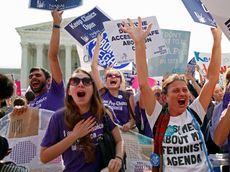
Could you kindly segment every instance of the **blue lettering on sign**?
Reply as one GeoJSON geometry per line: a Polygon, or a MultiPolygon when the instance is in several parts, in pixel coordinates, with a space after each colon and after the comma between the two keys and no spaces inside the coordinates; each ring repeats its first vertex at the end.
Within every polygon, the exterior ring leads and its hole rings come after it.
{"type": "Polygon", "coordinates": [[[210,58],[206,57],[200,57],[200,52],[194,52],[196,61],[209,62],[210,58]]]}
{"type": "MultiPolygon", "coordinates": [[[[117,64],[117,63],[114,56],[113,52],[106,33],[104,32],[103,31],[103,36],[100,45],[99,61],[98,62],[101,67],[106,68],[108,66],[112,66],[114,68],[118,69],[126,67],[129,63],[121,64],[117,64]]],[[[93,53],[96,43],[95,39],[88,44],[88,53],[91,59],[92,59],[93,53]]]]}

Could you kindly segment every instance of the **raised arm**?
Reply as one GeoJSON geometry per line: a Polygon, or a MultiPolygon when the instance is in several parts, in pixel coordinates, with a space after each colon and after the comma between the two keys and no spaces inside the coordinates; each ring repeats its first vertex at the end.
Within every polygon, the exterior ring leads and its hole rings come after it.
{"type": "Polygon", "coordinates": [[[91,64],[92,76],[93,77],[98,90],[100,90],[103,86],[104,88],[103,82],[101,80],[98,68],[98,61],[100,49],[101,36],[102,35],[98,34],[95,47],[93,55],[91,64]]]}
{"type": "Polygon", "coordinates": [[[148,115],[150,115],[153,113],[155,106],[156,100],[152,90],[148,83],[148,71],[146,59],[145,40],[149,33],[152,26],[152,24],[148,25],[147,29],[146,30],[142,30],[142,21],[140,17],[138,17],[138,25],[136,28],[133,22],[129,19],[128,20],[130,25],[129,25],[124,22],[123,23],[124,27],[121,27],[121,30],[128,33],[133,40],[135,44],[135,49],[136,56],[135,54],[136,62],[137,74],[138,78],[138,82],[140,89],[142,97],[143,103],[143,105],[148,115]]]}
{"type": "Polygon", "coordinates": [[[49,48],[48,55],[48,59],[50,66],[50,71],[51,69],[52,78],[57,82],[55,83],[59,84],[62,82],[63,78],[59,62],[58,58],[58,54],[60,38],[60,23],[61,25],[63,11],[54,10],[51,14],[52,14],[53,20],[53,26],[51,38],[49,48]]]}
{"type": "Polygon", "coordinates": [[[205,111],[206,111],[211,99],[215,86],[218,81],[219,77],[219,73],[221,62],[221,31],[219,27],[215,28],[211,28],[213,37],[213,44],[211,58],[210,63],[208,69],[206,82],[202,88],[201,92],[199,96],[199,100],[205,111]]]}

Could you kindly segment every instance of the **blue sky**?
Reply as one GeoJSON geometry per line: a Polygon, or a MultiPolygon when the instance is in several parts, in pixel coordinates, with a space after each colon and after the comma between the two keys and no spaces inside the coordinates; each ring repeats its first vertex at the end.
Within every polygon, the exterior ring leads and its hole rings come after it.
{"type": "MultiPolygon", "coordinates": [[[[81,15],[87,12],[96,6],[100,7],[107,14],[114,19],[136,18],[139,16],[141,17],[156,16],[160,27],[164,29],[183,30],[191,32],[189,58],[192,58],[194,50],[202,52],[210,52],[212,45],[212,38],[209,26],[204,25],[194,22],[185,8],[181,0],[143,0],[139,1],[135,0],[83,0],[83,5],[80,7],[65,11],[63,15],[63,18],[73,17],[81,15]]],[[[52,19],[49,11],[33,9],[28,8],[29,0],[18,0],[16,1],[2,1],[2,9],[0,10],[0,14],[3,19],[0,29],[1,60],[0,68],[20,68],[21,64],[21,56],[20,37],[14,28],[44,22],[51,21],[52,19]]],[[[222,48],[223,52],[228,53],[230,52],[230,43],[223,34],[222,48]]]]}

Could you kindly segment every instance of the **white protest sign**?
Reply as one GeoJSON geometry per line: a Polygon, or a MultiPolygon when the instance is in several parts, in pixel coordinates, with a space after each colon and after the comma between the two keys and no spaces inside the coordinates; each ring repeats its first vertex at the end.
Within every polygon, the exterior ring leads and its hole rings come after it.
{"type": "Polygon", "coordinates": [[[3,159],[6,161],[12,161],[19,165],[24,166],[28,168],[30,172],[36,172],[40,171],[44,172],[48,172],[52,171],[59,172],[63,171],[63,166],[61,156],[59,156],[55,159],[46,164],[41,163],[39,156],[40,154],[40,148],[41,150],[40,144],[46,131],[50,118],[54,112],[43,109],[29,108],[26,112],[21,115],[14,115],[11,113],[6,115],[0,119],[0,135],[6,137],[9,143],[9,147],[12,148],[12,152],[3,159]]]}
{"type": "Polygon", "coordinates": [[[202,1],[205,5],[205,6],[209,11],[212,15],[221,29],[229,40],[230,40],[230,11],[229,9],[230,5],[230,1],[228,0],[220,0],[216,1],[210,0],[202,0],[202,1]]]}
{"type": "MultiPolygon", "coordinates": [[[[205,78],[206,78],[209,64],[210,62],[211,54],[209,53],[199,52],[195,51],[194,53],[195,61],[196,59],[196,64],[199,66],[201,75],[205,78]]],[[[222,53],[221,66],[220,71],[219,84],[223,86],[225,82],[224,77],[225,74],[230,67],[230,53],[222,53]]]]}
{"type": "MultiPolygon", "coordinates": [[[[129,34],[124,32],[119,29],[122,25],[122,21],[127,21],[125,20],[117,20],[115,21],[109,21],[103,22],[103,24],[109,40],[111,44],[112,49],[116,59],[117,63],[120,64],[126,63],[134,61],[135,53],[135,46],[133,41],[129,34]]],[[[149,24],[153,23],[152,29],[151,30],[148,36],[145,41],[146,41],[146,52],[147,58],[155,57],[159,56],[164,55],[167,53],[167,48],[163,38],[160,32],[160,28],[159,28],[157,20],[155,16],[152,17],[142,18],[142,25],[143,29],[146,29],[149,24]]],[[[131,20],[133,21],[135,25],[139,25],[138,24],[137,20],[131,20]]]]}

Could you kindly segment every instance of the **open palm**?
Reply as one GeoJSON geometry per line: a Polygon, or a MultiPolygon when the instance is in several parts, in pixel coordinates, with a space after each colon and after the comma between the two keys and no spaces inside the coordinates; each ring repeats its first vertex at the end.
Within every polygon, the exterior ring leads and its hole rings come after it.
{"type": "Polygon", "coordinates": [[[145,40],[145,39],[148,35],[151,29],[152,25],[153,24],[148,25],[147,29],[145,30],[142,29],[142,20],[139,16],[138,18],[138,24],[136,27],[134,24],[131,20],[132,19],[127,19],[129,23],[129,25],[123,21],[122,23],[124,26],[120,28],[123,31],[127,33],[129,33],[130,37],[132,38],[134,42],[139,42],[145,40]]]}

